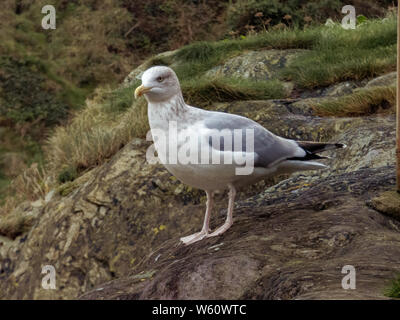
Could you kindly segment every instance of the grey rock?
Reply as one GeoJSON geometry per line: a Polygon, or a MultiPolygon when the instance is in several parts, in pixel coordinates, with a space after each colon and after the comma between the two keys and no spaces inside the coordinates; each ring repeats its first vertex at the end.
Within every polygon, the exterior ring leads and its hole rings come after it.
{"type": "Polygon", "coordinates": [[[214,76],[237,77],[246,78],[254,80],[263,80],[274,79],[282,68],[287,65],[304,50],[296,49],[291,50],[269,50],[251,51],[241,54],[226,61],[223,65],[215,67],[206,73],[206,76],[214,76]]]}

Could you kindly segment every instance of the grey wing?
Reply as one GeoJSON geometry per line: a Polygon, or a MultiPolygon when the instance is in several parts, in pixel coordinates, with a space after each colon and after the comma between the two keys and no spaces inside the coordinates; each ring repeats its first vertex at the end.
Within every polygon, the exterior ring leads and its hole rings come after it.
{"type": "MultiPolygon", "coordinates": [[[[268,167],[287,158],[297,157],[301,157],[305,155],[305,152],[295,141],[282,138],[275,135],[253,120],[241,116],[218,112],[208,112],[203,121],[206,128],[219,130],[227,129],[232,131],[233,146],[235,137],[232,130],[241,129],[242,145],[242,151],[246,153],[246,128],[254,131],[254,142],[255,164],[254,162],[255,167],[268,167]]],[[[224,149],[224,142],[222,137],[220,143],[217,147],[217,149],[223,151],[224,149]]],[[[209,140],[209,144],[211,145],[211,140],[209,140]]],[[[215,148],[217,146],[213,145],[211,146],[215,148]]]]}

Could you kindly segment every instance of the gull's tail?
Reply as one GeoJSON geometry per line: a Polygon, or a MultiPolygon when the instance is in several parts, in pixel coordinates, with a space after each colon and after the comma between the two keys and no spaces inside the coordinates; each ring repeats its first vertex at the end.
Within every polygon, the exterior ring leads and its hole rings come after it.
{"type": "Polygon", "coordinates": [[[318,142],[300,141],[296,141],[299,146],[307,153],[304,157],[297,157],[289,158],[286,160],[305,161],[322,159],[326,159],[329,157],[320,156],[318,153],[330,150],[345,148],[346,146],[345,144],[335,143],[322,143],[318,142]]]}
{"type": "Polygon", "coordinates": [[[346,147],[346,145],[337,143],[324,143],[316,142],[300,141],[296,141],[299,147],[305,151],[305,156],[300,156],[288,158],[280,164],[278,172],[283,173],[291,173],[299,171],[310,170],[326,169],[328,167],[321,163],[312,160],[327,159],[328,157],[321,156],[317,153],[346,147]]]}

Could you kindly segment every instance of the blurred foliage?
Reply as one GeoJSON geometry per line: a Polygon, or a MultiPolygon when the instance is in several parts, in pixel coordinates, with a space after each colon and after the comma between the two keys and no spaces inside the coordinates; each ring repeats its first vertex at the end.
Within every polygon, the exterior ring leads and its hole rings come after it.
{"type": "Polygon", "coordinates": [[[145,55],[149,52],[158,52],[176,49],[193,41],[205,39],[210,40],[216,40],[222,37],[226,33],[225,18],[225,14],[228,0],[160,0],[140,1],[122,0],[123,6],[132,14],[134,23],[127,36],[131,48],[137,52],[145,55]]]}
{"type": "Polygon", "coordinates": [[[16,123],[33,121],[42,119],[47,125],[54,124],[66,117],[68,106],[63,100],[60,92],[62,88],[58,83],[45,77],[45,71],[43,65],[28,60],[22,61],[16,61],[12,59],[0,58],[0,69],[1,67],[0,80],[1,100],[0,107],[0,116],[7,118],[16,123]]]}
{"type": "Polygon", "coordinates": [[[399,299],[400,297],[400,275],[398,275],[392,282],[390,286],[385,289],[385,295],[392,298],[396,298],[399,299]]]}
{"type": "Polygon", "coordinates": [[[67,167],[64,167],[58,176],[58,180],[60,183],[64,183],[75,180],[78,174],[75,167],[71,167],[65,166],[67,167]]]}
{"type": "Polygon", "coordinates": [[[389,6],[393,5],[393,1],[389,0],[368,1],[362,0],[312,0],[308,1],[300,0],[238,0],[231,3],[227,10],[227,24],[230,29],[238,34],[245,34],[251,31],[256,31],[266,30],[270,28],[278,28],[284,26],[294,26],[303,27],[312,24],[325,22],[329,18],[336,20],[341,20],[344,15],[341,12],[342,7],[346,5],[353,5],[356,9],[356,15],[362,14],[367,17],[372,18],[384,15],[389,6]]]}

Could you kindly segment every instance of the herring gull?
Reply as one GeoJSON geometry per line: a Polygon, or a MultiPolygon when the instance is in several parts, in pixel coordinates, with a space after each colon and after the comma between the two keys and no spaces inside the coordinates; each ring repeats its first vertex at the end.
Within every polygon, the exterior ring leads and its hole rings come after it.
{"type": "Polygon", "coordinates": [[[156,66],[148,69],[142,74],[142,83],[135,91],[135,99],[143,95],[148,103],[148,117],[155,148],[160,160],[170,173],[186,184],[205,191],[207,196],[206,209],[203,226],[200,232],[181,238],[182,242],[187,245],[206,238],[220,235],[230,228],[233,222],[232,218],[236,189],[241,186],[245,186],[274,175],[292,173],[298,171],[322,169],[328,167],[314,160],[325,158],[317,154],[320,152],[345,147],[345,144],[297,141],[283,138],[272,133],[253,120],[240,116],[221,112],[209,111],[190,106],[185,103],[177,76],[171,68],[164,66],[156,66]],[[214,191],[229,189],[229,201],[226,222],[212,233],[209,227],[214,191]]]}

